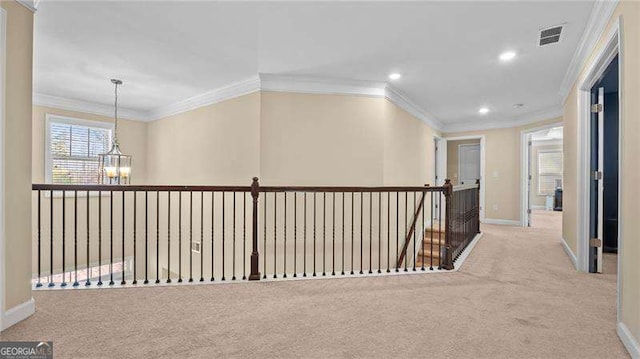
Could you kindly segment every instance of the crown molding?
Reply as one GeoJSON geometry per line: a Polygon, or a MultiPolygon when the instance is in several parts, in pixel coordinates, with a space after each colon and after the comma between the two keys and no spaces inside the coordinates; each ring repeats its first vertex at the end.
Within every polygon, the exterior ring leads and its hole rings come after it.
{"type": "Polygon", "coordinates": [[[386,82],[380,82],[360,80],[349,80],[323,77],[284,75],[269,74],[264,73],[259,74],[260,84],[260,90],[265,91],[318,94],[358,95],[362,96],[385,97],[386,82]]]}
{"type": "Polygon", "coordinates": [[[563,79],[560,90],[560,94],[564,103],[570,91],[589,57],[605,29],[618,4],[618,0],[597,0],[593,7],[588,21],[579,43],[563,79]]]}
{"type": "MultiPolygon", "coordinates": [[[[531,113],[511,120],[471,121],[444,124],[412,101],[400,91],[384,82],[349,80],[342,80],[330,78],[265,74],[264,74],[211,91],[165,106],[147,111],[140,111],[123,108],[118,109],[121,118],[146,122],[158,120],[163,118],[259,91],[268,91],[298,93],[352,95],[385,98],[410,114],[436,130],[447,133],[517,127],[562,115],[562,108],[558,106],[548,110],[531,113]]],[[[33,93],[33,105],[50,107],[111,117],[113,113],[113,107],[92,102],[69,99],[43,94],[33,93]]]]}
{"type": "Polygon", "coordinates": [[[390,101],[407,112],[419,119],[434,129],[439,131],[443,129],[443,124],[434,117],[412,101],[400,91],[388,84],[385,88],[385,97],[390,101]]]}
{"type": "Polygon", "coordinates": [[[562,116],[563,110],[562,106],[556,106],[551,108],[522,115],[512,119],[495,120],[487,121],[468,121],[445,124],[442,132],[449,134],[453,133],[471,131],[476,131],[507,128],[519,127],[538,122],[562,116]]]}
{"type": "MultiPolygon", "coordinates": [[[[110,105],[106,105],[93,102],[70,99],[53,96],[44,94],[34,93],[32,101],[34,105],[49,107],[65,110],[80,112],[110,117],[113,117],[114,113],[114,108],[110,105]]],[[[131,120],[144,121],[149,121],[150,119],[147,112],[128,109],[118,107],[119,118],[131,120]]]]}
{"type": "Polygon", "coordinates": [[[360,80],[350,80],[331,78],[304,76],[281,75],[269,74],[260,74],[260,87],[262,91],[286,92],[297,93],[323,94],[351,95],[377,97],[384,97],[404,110],[438,131],[443,126],[438,120],[412,101],[405,95],[397,89],[385,82],[381,82],[360,80]]]}
{"type": "MultiPolygon", "coordinates": [[[[182,100],[178,102],[146,111],[140,111],[123,108],[119,108],[119,113],[121,118],[146,122],[158,120],[170,116],[244,95],[260,90],[260,82],[257,76],[253,78],[242,81],[198,95],[182,100]]],[[[67,110],[87,113],[106,116],[113,116],[113,107],[92,102],[63,98],[49,95],[34,93],[33,98],[33,105],[52,107],[67,110]]]]}
{"type": "Polygon", "coordinates": [[[39,0],[17,0],[15,1],[24,7],[35,13],[37,11],[38,3],[41,1],[39,0]]]}
{"type": "Polygon", "coordinates": [[[158,120],[173,115],[189,111],[201,107],[210,105],[234,98],[255,92],[260,91],[260,80],[257,76],[249,79],[234,83],[230,85],[200,94],[187,99],[151,110],[148,114],[148,118],[152,120],[158,120]]]}
{"type": "MultiPolygon", "coordinates": [[[[435,130],[446,133],[516,127],[555,117],[561,116],[563,109],[559,106],[548,110],[531,113],[511,120],[471,121],[444,124],[415,103],[399,90],[385,82],[366,81],[316,77],[266,74],[260,75],[174,103],[147,111],[139,111],[123,108],[118,109],[122,118],[147,122],[160,119],[255,92],[262,91],[317,94],[352,95],[385,98],[435,130]]],[[[33,104],[67,110],[113,117],[113,106],[84,101],[62,98],[49,95],[34,93],[33,104]]]]}
{"type": "MultiPolygon", "coordinates": [[[[442,126],[440,122],[412,101],[405,95],[385,82],[329,78],[323,77],[301,76],[268,74],[262,73],[252,78],[217,89],[171,104],[147,111],[134,111],[126,109],[119,110],[122,116],[133,120],[150,121],[158,120],[163,118],[251,93],[261,91],[318,94],[351,95],[385,98],[438,131],[442,126]]],[[[90,102],[68,99],[42,94],[34,94],[33,104],[81,112],[111,116],[113,107],[90,102]]]]}

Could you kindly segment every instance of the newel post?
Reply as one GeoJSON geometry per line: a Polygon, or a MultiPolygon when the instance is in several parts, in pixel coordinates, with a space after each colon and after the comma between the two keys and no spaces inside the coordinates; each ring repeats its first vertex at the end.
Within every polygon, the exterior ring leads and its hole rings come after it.
{"type": "Polygon", "coordinates": [[[250,274],[248,279],[251,281],[256,280],[260,280],[259,264],[258,241],[258,203],[259,191],[260,187],[259,185],[258,178],[254,176],[251,188],[251,195],[253,200],[252,221],[252,239],[251,268],[250,274]]]}
{"type": "Polygon", "coordinates": [[[450,244],[450,241],[453,234],[452,225],[453,207],[452,209],[453,186],[450,179],[446,179],[444,185],[445,189],[444,193],[445,197],[445,235],[443,251],[442,256],[442,268],[446,270],[454,270],[452,252],[450,244]]]}
{"type": "Polygon", "coordinates": [[[480,179],[476,179],[477,188],[476,199],[477,216],[475,217],[477,228],[477,233],[481,233],[480,226],[480,215],[481,207],[480,196],[481,184],[480,179]]]}

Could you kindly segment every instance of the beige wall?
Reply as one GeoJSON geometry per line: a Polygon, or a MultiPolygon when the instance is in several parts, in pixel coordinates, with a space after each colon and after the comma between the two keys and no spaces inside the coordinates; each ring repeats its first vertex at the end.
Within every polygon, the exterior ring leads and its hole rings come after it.
{"type": "Polygon", "coordinates": [[[253,176],[259,176],[262,185],[421,185],[430,182],[433,175],[434,147],[433,140],[434,131],[427,125],[385,99],[360,96],[302,94],[275,92],[254,93],[200,108],[147,124],[147,177],[150,183],[175,184],[228,184],[249,185],[253,176]]]}
{"type": "Polygon", "coordinates": [[[433,129],[386,99],[357,96],[322,95],[264,92],[262,96],[261,125],[261,174],[264,183],[279,185],[291,184],[314,185],[422,185],[430,182],[433,175],[434,157],[433,129]]]}
{"type": "Polygon", "coordinates": [[[148,161],[147,168],[148,182],[154,184],[167,184],[250,185],[252,177],[260,175],[260,93],[250,94],[168,117],[148,124],[147,145],[148,161]]]}
{"type": "MultiPolygon", "coordinates": [[[[640,211],[640,192],[635,188],[640,181],[640,114],[640,104],[637,100],[640,96],[640,69],[637,65],[640,60],[640,3],[632,1],[621,1],[603,34],[608,34],[617,19],[622,16],[622,27],[623,35],[621,65],[623,76],[621,80],[622,120],[620,125],[622,136],[621,171],[622,185],[620,189],[621,193],[620,231],[622,248],[621,257],[621,291],[619,295],[621,299],[621,319],[635,338],[636,342],[640,341],[640,260],[640,242],[639,238],[640,226],[637,216],[640,211]]],[[[577,88],[576,83],[565,101],[563,116],[565,121],[564,134],[565,181],[563,236],[572,250],[577,254],[578,232],[577,194],[578,178],[577,168],[578,160],[578,129],[577,88]]],[[[594,56],[605,46],[605,40],[601,39],[592,53],[591,57],[583,69],[580,79],[584,77],[586,70],[594,60],[594,56]]]]}
{"type": "Polygon", "coordinates": [[[545,142],[537,141],[533,141],[531,149],[531,190],[529,198],[530,206],[537,207],[546,207],[546,195],[539,195],[538,189],[539,171],[538,155],[540,151],[562,151],[562,144],[545,144],[545,142]]]}
{"type": "Polygon", "coordinates": [[[457,133],[448,133],[444,137],[473,136],[485,136],[485,177],[483,183],[485,190],[485,218],[503,220],[520,221],[520,175],[521,131],[549,124],[561,122],[563,118],[554,118],[519,127],[457,133]]]}
{"type": "Polygon", "coordinates": [[[30,275],[31,263],[30,223],[31,219],[31,167],[30,163],[31,155],[32,77],[33,13],[14,1],[1,1],[0,5],[6,12],[6,41],[6,55],[4,93],[4,122],[3,165],[4,227],[4,262],[5,281],[3,290],[6,310],[28,301],[31,297],[30,275]]]}
{"type": "Polygon", "coordinates": [[[273,185],[379,185],[383,183],[385,107],[385,99],[360,96],[301,94],[274,92],[262,92],[262,99],[260,127],[260,162],[262,183],[273,185]]]}
{"type": "Polygon", "coordinates": [[[405,111],[389,101],[385,99],[386,118],[383,130],[384,138],[384,161],[383,184],[387,185],[412,186],[426,184],[434,185],[435,165],[435,150],[434,137],[437,133],[431,128],[405,111]]]}
{"type": "Polygon", "coordinates": [[[447,141],[447,174],[446,178],[451,180],[452,184],[456,185],[459,184],[458,178],[459,162],[459,145],[466,144],[480,144],[480,139],[470,139],[468,140],[461,140],[447,141]]]}
{"type": "MultiPolygon", "coordinates": [[[[93,121],[113,123],[113,118],[97,115],[48,107],[38,106],[33,106],[32,165],[32,175],[33,183],[45,183],[45,157],[46,115],[48,114],[93,121]]],[[[131,180],[133,184],[143,184],[147,183],[146,167],[148,162],[147,155],[147,124],[143,122],[119,119],[119,128],[118,133],[121,150],[125,153],[133,156],[133,170],[131,180]]]]}

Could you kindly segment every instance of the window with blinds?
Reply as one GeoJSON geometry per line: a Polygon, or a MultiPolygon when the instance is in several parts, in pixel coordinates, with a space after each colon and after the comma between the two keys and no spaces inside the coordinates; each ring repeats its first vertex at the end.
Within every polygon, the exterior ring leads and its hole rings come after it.
{"type": "Polygon", "coordinates": [[[538,154],[538,195],[554,195],[557,183],[562,184],[563,162],[563,156],[561,151],[540,151],[538,154]]]}
{"type": "Polygon", "coordinates": [[[99,177],[99,162],[98,155],[105,153],[110,149],[111,140],[111,124],[96,123],[88,121],[50,116],[47,121],[48,151],[47,176],[48,182],[55,184],[97,184],[99,177]]]}

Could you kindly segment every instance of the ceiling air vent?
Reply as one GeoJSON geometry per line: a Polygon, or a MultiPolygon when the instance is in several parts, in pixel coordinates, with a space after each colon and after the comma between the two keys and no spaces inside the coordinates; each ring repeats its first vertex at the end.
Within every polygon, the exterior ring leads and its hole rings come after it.
{"type": "Polygon", "coordinates": [[[543,46],[552,44],[560,42],[561,33],[563,28],[563,25],[553,26],[554,27],[544,29],[540,31],[539,42],[538,41],[539,46],[543,46]]]}

